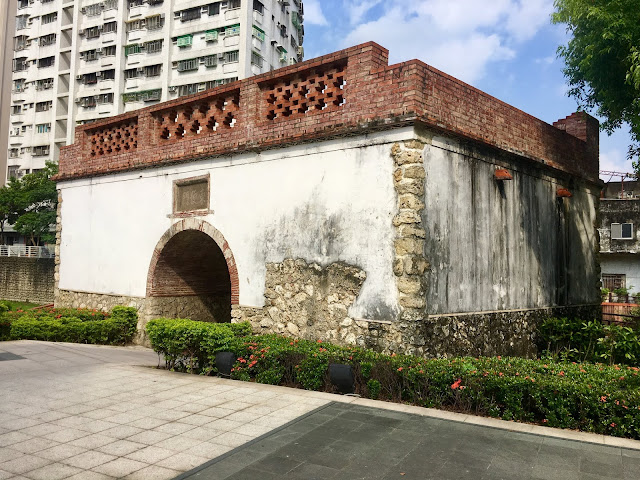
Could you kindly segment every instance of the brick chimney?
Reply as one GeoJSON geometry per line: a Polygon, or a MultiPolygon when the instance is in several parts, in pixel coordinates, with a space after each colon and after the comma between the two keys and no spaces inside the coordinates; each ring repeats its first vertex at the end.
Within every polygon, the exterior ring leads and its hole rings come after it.
{"type": "Polygon", "coordinates": [[[589,167],[597,172],[599,168],[599,121],[593,117],[584,112],[576,112],[565,118],[554,122],[553,126],[579,139],[584,141],[587,145],[586,151],[589,158],[585,159],[589,167]]]}

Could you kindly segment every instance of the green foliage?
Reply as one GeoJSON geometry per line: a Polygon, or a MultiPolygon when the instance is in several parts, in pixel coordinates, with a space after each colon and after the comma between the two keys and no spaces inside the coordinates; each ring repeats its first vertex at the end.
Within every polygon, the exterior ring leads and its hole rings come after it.
{"type": "Polygon", "coordinates": [[[0,244],[5,244],[4,233],[4,229],[6,225],[15,223],[18,217],[24,213],[26,206],[23,196],[22,189],[22,183],[18,180],[14,178],[10,178],[8,183],[0,188],[0,244]]]}
{"type": "Polygon", "coordinates": [[[6,300],[1,301],[8,306],[9,311],[26,310],[41,306],[41,305],[34,303],[29,302],[25,302],[6,300]]]}
{"type": "MultiPolygon", "coordinates": [[[[598,114],[606,119],[602,126],[609,134],[625,123],[630,124],[632,140],[634,144],[630,146],[629,157],[638,155],[640,151],[640,75],[640,11],[637,0],[554,0],[556,11],[553,16],[554,23],[564,23],[572,36],[567,45],[560,47],[558,52],[565,62],[564,73],[570,86],[569,95],[575,98],[584,109],[596,109],[598,114]]],[[[638,171],[638,165],[634,161],[634,165],[638,171]]]]}
{"type": "MultiPolygon", "coordinates": [[[[226,338],[218,343],[217,348],[234,352],[238,359],[232,370],[232,379],[284,385],[330,392],[335,391],[326,374],[329,363],[349,364],[353,369],[357,393],[364,397],[487,415],[512,420],[640,439],[640,370],[636,367],[515,358],[463,358],[427,360],[423,358],[401,355],[385,355],[354,347],[343,347],[304,340],[296,340],[275,335],[248,336],[249,327],[230,333],[228,324],[205,324],[217,331],[226,330],[226,338]]],[[[171,363],[176,368],[207,373],[215,371],[214,357],[204,349],[181,338],[172,343],[170,326],[175,324],[177,335],[183,335],[185,330],[202,331],[201,323],[184,320],[161,320],[150,322],[149,334],[155,351],[169,350],[163,345],[171,345],[172,354],[184,360],[171,363]],[[198,363],[190,363],[188,358],[196,358],[198,363]],[[194,348],[188,354],[182,347],[194,348]],[[163,329],[163,334],[151,333],[163,329]]],[[[583,339],[597,339],[598,327],[590,323],[581,334],[583,339]]],[[[567,333],[572,326],[566,321],[563,327],[567,333]]]]}
{"type": "Polygon", "coordinates": [[[603,361],[611,364],[620,363],[636,366],[640,361],[640,332],[636,329],[630,327],[615,325],[604,325],[596,320],[586,322],[579,319],[555,318],[549,318],[541,326],[539,330],[539,347],[553,357],[569,361],[589,361],[596,362],[603,361]]]}
{"type": "Polygon", "coordinates": [[[167,368],[172,369],[185,370],[190,372],[203,370],[207,368],[215,369],[215,353],[222,351],[230,350],[230,344],[236,336],[249,335],[252,329],[248,323],[237,324],[198,322],[185,319],[166,319],[162,318],[149,321],[146,327],[153,349],[164,356],[167,368]]]}
{"type": "Polygon", "coordinates": [[[137,311],[130,307],[115,307],[111,315],[101,312],[83,309],[46,309],[10,312],[5,313],[3,318],[8,326],[8,335],[5,334],[3,339],[18,340],[25,339],[49,341],[80,343],[105,344],[113,345],[130,343],[137,330],[137,311]]]}
{"type": "Polygon", "coordinates": [[[7,318],[6,314],[9,310],[9,306],[4,302],[0,302],[0,341],[8,340],[10,335],[10,328],[11,324],[9,319],[7,318]]]}

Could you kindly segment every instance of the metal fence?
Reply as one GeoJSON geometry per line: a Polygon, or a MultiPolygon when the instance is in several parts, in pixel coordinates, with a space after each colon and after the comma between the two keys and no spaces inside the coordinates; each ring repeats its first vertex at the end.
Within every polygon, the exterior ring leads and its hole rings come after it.
{"type": "Polygon", "coordinates": [[[37,246],[15,245],[0,245],[0,256],[9,257],[20,257],[43,258],[54,258],[56,254],[45,246],[37,246]]]}

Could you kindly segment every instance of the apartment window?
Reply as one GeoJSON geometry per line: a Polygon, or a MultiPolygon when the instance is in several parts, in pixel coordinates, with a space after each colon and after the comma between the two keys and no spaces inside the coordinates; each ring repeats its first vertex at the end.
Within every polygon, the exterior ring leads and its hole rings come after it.
{"type": "Polygon", "coordinates": [[[80,106],[84,108],[92,108],[96,107],[97,102],[95,96],[88,96],[80,99],[80,106]]]}
{"type": "Polygon", "coordinates": [[[14,116],[15,115],[22,113],[22,106],[20,105],[13,105],[11,108],[11,112],[14,116]]]}
{"type": "Polygon", "coordinates": [[[208,14],[209,16],[218,15],[220,12],[220,2],[216,2],[208,5],[208,14]]]}
{"type": "Polygon", "coordinates": [[[101,76],[103,80],[114,80],[115,78],[115,69],[108,69],[110,70],[105,70],[101,72],[101,76]]]}
{"type": "Polygon", "coordinates": [[[19,149],[17,148],[10,148],[9,151],[9,158],[18,158],[19,154],[19,149]]]}
{"type": "Polygon", "coordinates": [[[229,0],[228,3],[228,9],[236,9],[240,8],[241,4],[241,0],[229,0]]]}
{"type": "Polygon", "coordinates": [[[111,46],[103,47],[102,51],[102,55],[105,56],[115,56],[116,54],[116,46],[114,45],[111,46]]]}
{"type": "Polygon", "coordinates": [[[143,29],[144,27],[144,19],[139,19],[131,21],[125,23],[125,28],[126,32],[143,29]]]}
{"type": "Polygon", "coordinates": [[[611,291],[621,288],[626,288],[626,274],[602,274],[602,286],[607,289],[611,291]]]}
{"type": "Polygon", "coordinates": [[[178,96],[180,97],[192,94],[197,93],[200,91],[204,91],[206,89],[206,85],[203,85],[202,90],[198,89],[199,84],[197,83],[193,83],[195,84],[181,85],[176,87],[176,91],[178,96]]]}
{"type": "Polygon", "coordinates": [[[258,53],[256,52],[252,52],[251,57],[251,62],[253,65],[257,65],[258,67],[262,68],[263,64],[263,60],[262,56],[258,53]]]}
{"type": "Polygon", "coordinates": [[[198,59],[190,59],[186,60],[178,61],[178,71],[181,72],[187,71],[198,70],[199,66],[199,64],[198,59]]]}
{"type": "MultiPolygon", "coordinates": [[[[19,178],[19,166],[9,166],[8,169],[8,177],[11,178],[19,178]]],[[[11,241],[13,240],[12,237],[7,238],[12,240],[11,241]]]]}
{"type": "Polygon", "coordinates": [[[29,37],[25,35],[19,35],[21,36],[16,36],[14,39],[14,51],[20,51],[28,47],[29,45],[28,39],[29,37]]]}
{"type": "Polygon", "coordinates": [[[210,68],[216,67],[217,65],[217,55],[212,55],[208,56],[202,57],[203,62],[205,66],[205,67],[210,68]]]}
{"type": "Polygon", "coordinates": [[[49,145],[45,145],[41,146],[34,146],[32,151],[32,155],[35,156],[44,156],[49,154],[49,149],[50,149],[49,145]]]}
{"type": "Polygon", "coordinates": [[[185,9],[187,10],[182,10],[180,13],[180,20],[181,22],[185,22],[194,20],[202,18],[201,17],[201,7],[194,7],[196,8],[185,9]]]}
{"type": "Polygon", "coordinates": [[[100,36],[100,30],[98,26],[94,27],[88,28],[85,30],[85,34],[88,39],[96,38],[100,36]]]}
{"type": "Polygon", "coordinates": [[[162,28],[164,24],[164,16],[162,15],[155,15],[146,18],[146,28],[149,30],[157,30],[162,28]]]}
{"type": "Polygon", "coordinates": [[[51,34],[40,37],[39,41],[39,45],[42,46],[47,46],[52,45],[56,43],[56,34],[54,33],[52,34],[51,34]]]}
{"type": "Polygon", "coordinates": [[[41,16],[41,24],[48,24],[57,21],[57,12],[54,12],[49,14],[41,16]]]}
{"type": "Polygon", "coordinates": [[[128,0],[128,8],[136,7],[141,6],[145,4],[145,0],[128,0]]]}
{"type": "Polygon", "coordinates": [[[137,78],[138,74],[138,69],[136,68],[133,68],[129,69],[125,69],[124,71],[124,75],[125,79],[132,79],[137,78]]]}
{"type": "Polygon", "coordinates": [[[97,82],[97,74],[95,73],[90,73],[82,75],[82,80],[81,80],[83,84],[88,85],[96,84],[97,82]]]}
{"type": "Polygon", "coordinates": [[[254,25],[253,28],[252,32],[252,36],[263,42],[265,41],[265,32],[259,28],[254,25]]]}
{"type": "Polygon", "coordinates": [[[237,24],[235,25],[229,26],[225,28],[225,36],[229,37],[230,36],[235,36],[240,35],[240,26],[241,25],[237,24]]]}
{"type": "Polygon", "coordinates": [[[49,78],[45,79],[37,80],[36,85],[36,89],[37,91],[46,90],[53,88],[53,84],[54,80],[53,78],[49,78]]]}
{"type": "Polygon", "coordinates": [[[157,65],[152,65],[144,67],[144,73],[146,77],[153,77],[160,76],[162,67],[162,64],[155,64],[157,65]]]}
{"type": "Polygon", "coordinates": [[[23,79],[18,79],[13,81],[13,91],[16,93],[20,93],[25,91],[25,80],[23,79]]]}
{"type": "Polygon", "coordinates": [[[49,123],[44,123],[42,124],[37,124],[36,127],[36,132],[39,133],[47,133],[51,131],[51,124],[49,123]]]}
{"type": "Polygon", "coordinates": [[[12,68],[13,72],[15,72],[27,70],[28,66],[27,58],[25,57],[19,57],[21,58],[16,58],[12,60],[13,64],[12,68]]]}
{"type": "Polygon", "coordinates": [[[52,101],[42,101],[44,102],[39,102],[35,104],[35,108],[36,112],[41,112],[50,110],[52,107],[52,101]]]}
{"type": "Polygon", "coordinates": [[[628,240],[633,239],[633,223],[611,223],[611,239],[628,240]]]}
{"type": "Polygon", "coordinates": [[[286,25],[280,25],[279,28],[280,33],[281,37],[285,38],[289,37],[288,36],[286,25]]]}
{"type": "Polygon", "coordinates": [[[133,55],[134,54],[138,54],[142,52],[142,46],[139,44],[131,44],[125,46],[125,56],[133,55]]]}
{"type": "Polygon", "coordinates": [[[93,50],[88,50],[80,53],[80,57],[82,58],[86,61],[93,61],[97,59],[97,50],[95,49],[91,49],[93,50]]]}
{"type": "Polygon", "coordinates": [[[180,48],[188,47],[192,45],[193,41],[193,35],[185,35],[177,38],[177,46],[180,48]]]}
{"type": "Polygon", "coordinates": [[[151,6],[160,5],[165,1],[163,0],[147,0],[147,3],[151,6]]]}
{"type": "Polygon", "coordinates": [[[155,90],[151,90],[138,92],[134,92],[123,94],[122,98],[124,103],[136,102],[141,101],[145,102],[152,101],[157,101],[161,99],[161,92],[160,88],[155,90]]]}
{"type": "Polygon", "coordinates": [[[16,30],[19,30],[27,28],[29,16],[27,15],[19,15],[17,16],[16,17],[16,30]]]}
{"type": "Polygon", "coordinates": [[[38,60],[38,65],[37,63],[38,68],[44,68],[53,66],[55,62],[55,58],[56,57],[52,56],[51,57],[47,57],[39,59],[38,60]]]}
{"type": "Polygon", "coordinates": [[[97,4],[88,5],[82,8],[81,12],[90,17],[100,15],[102,12],[103,6],[102,8],[102,3],[95,3],[97,4]]]}
{"type": "Polygon", "coordinates": [[[117,9],[118,5],[118,0],[103,0],[104,9],[106,10],[117,9]]]}
{"type": "Polygon", "coordinates": [[[264,13],[264,5],[258,0],[253,0],[253,10],[258,12],[262,14],[264,13]]]}
{"type": "Polygon", "coordinates": [[[40,0],[41,3],[44,4],[53,2],[55,0],[40,0]]]}
{"type": "Polygon", "coordinates": [[[117,22],[113,21],[114,22],[108,22],[103,25],[103,33],[113,33],[117,31],[117,22]]]}
{"type": "Polygon", "coordinates": [[[97,96],[97,100],[98,104],[113,104],[114,102],[114,94],[112,93],[107,93],[105,94],[101,94],[97,96]]]}
{"type": "Polygon", "coordinates": [[[144,46],[147,53],[156,53],[161,51],[162,50],[163,40],[154,40],[156,41],[145,42],[144,46]]]}
{"type": "Polygon", "coordinates": [[[232,51],[228,52],[224,52],[224,63],[231,63],[238,62],[239,60],[239,51],[232,51]]]}
{"type": "Polygon", "coordinates": [[[18,9],[22,9],[28,7],[29,4],[29,0],[19,0],[18,5],[18,9]]]}

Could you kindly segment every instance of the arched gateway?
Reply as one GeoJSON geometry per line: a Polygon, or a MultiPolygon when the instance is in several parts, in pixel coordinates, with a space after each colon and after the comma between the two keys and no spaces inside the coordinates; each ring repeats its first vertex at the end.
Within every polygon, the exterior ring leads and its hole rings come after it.
{"type": "Polygon", "coordinates": [[[185,219],[176,223],[164,233],[154,250],[148,273],[146,295],[148,299],[148,311],[155,317],[175,317],[214,322],[229,322],[231,318],[231,305],[238,304],[239,298],[237,267],[232,253],[226,240],[218,230],[205,221],[193,219],[185,219]]]}

